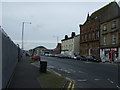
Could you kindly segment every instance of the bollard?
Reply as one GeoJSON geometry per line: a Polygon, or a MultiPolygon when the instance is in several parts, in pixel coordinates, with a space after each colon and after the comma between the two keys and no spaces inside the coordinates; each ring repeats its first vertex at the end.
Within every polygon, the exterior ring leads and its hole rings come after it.
{"type": "Polygon", "coordinates": [[[45,73],[46,73],[47,69],[47,61],[40,61],[40,72],[45,73]]]}

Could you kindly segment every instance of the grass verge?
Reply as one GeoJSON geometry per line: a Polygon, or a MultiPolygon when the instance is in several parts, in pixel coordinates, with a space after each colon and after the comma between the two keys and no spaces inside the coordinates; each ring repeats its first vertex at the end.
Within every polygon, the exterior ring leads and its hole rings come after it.
{"type": "Polygon", "coordinates": [[[41,86],[41,88],[64,88],[64,84],[66,83],[66,78],[61,76],[59,76],[56,74],[52,72],[48,71],[45,73],[41,73],[39,77],[37,79],[39,82],[41,86]]]}
{"type": "Polygon", "coordinates": [[[34,63],[39,61],[37,60],[31,59],[30,62],[30,63],[34,63]]]}

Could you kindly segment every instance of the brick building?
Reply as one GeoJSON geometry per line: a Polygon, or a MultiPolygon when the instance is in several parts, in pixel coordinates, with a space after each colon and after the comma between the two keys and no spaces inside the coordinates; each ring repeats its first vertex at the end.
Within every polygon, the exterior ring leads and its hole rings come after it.
{"type": "Polygon", "coordinates": [[[97,18],[93,20],[91,20],[89,14],[88,15],[87,20],[84,25],[80,25],[80,55],[85,56],[91,55],[96,56],[98,57],[99,55],[99,20],[98,22],[97,18]]]}
{"type": "Polygon", "coordinates": [[[117,3],[116,2],[112,2],[110,3],[98,10],[93,13],[89,16],[89,13],[86,20],[84,24],[83,25],[79,25],[80,29],[80,55],[85,56],[92,55],[98,57],[100,57],[100,30],[101,32],[100,28],[100,24],[104,22],[108,21],[118,16],[119,12],[119,8],[117,3]]]}
{"type": "Polygon", "coordinates": [[[61,52],[61,43],[58,43],[55,49],[53,49],[52,54],[60,54],[61,52]]]}

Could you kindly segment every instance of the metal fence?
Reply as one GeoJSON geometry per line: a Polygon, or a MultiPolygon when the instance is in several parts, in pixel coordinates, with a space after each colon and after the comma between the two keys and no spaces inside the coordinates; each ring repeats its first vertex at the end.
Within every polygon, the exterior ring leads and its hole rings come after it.
{"type": "Polygon", "coordinates": [[[0,48],[0,52],[2,52],[2,66],[1,64],[2,68],[2,88],[6,88],[7,85],[15,69],[16,65],[18,61],[19,50],[20,50],[18,46],[4,33],[2,31],[2,43],[0,43],[1,45],[0,46],[2,47],[2,51],[0,48]]]}
{"type": "Polygon", "coordinates": [[[1,26],[0,29],[0,90],[2,89],[2,37],[1,26]]]}

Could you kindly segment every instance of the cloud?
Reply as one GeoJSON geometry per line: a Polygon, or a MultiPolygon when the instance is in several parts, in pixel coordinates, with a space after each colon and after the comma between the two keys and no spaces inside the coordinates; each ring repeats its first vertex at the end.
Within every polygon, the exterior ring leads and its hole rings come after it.
{"type": "MultiPolygon", "coordinates": [[[[56,41],[52,40],[51,41],[49,40],[24,40],[25,43],[56,43],[56,41]]],[[[19,40],[12,40],[15,42],[21,43],[23,41],[19,40]]]]}
{"type": "Polygon", "coordinates": [[[2,0],[2,2],[111,2],[111,0],[2,0]]]}

